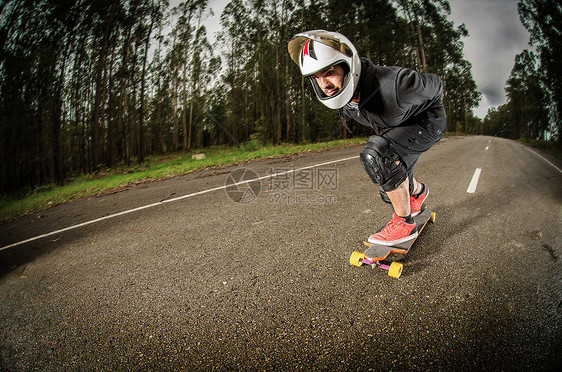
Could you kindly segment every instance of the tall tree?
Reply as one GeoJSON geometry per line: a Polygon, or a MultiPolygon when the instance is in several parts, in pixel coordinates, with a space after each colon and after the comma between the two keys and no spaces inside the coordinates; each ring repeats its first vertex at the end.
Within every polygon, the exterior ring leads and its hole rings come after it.
{"type": "Polygon", "coordinates": [[[223,28],[219,39],[226,47],[225,54],[225,63],[223,75],[223,82],[226,93],[225,102],[227,111],[224,123],[213,123],[220,127],[224,142],[239,141],[241,131],[239,131],[240,126],[247,126],[251,123],[244,119],[244,114],[250,111],[255,118],[259,127],[264,118],[263,115],[255,115],[258,111],[256,106],[244,107],[245,100],[239,99],[244,96],[244,86],[254,88],[258,87],[256,60],[260,58],[255,53],[260,47],[261,37],[259,33],[253,29],[251,14],[247,4],[242,0],[232,0],[225,8],[221,16],[221,24],[223,28]],[[244,82],[242,77],[248,77],[248,81],[244,82]],[[245,68],[247,73],[242,74],[245,68]]]}
{"type": "Polygon", "coordinates": [[[516,57],[515,65],[507,82],[506,91],[509,105],[512,116],[513,129],[511,138],[516,139],[522,138],[543,139],[546,131],[549,129],[548,110],[548,106],[543,105],[546,100],[545,91],[541,85],[540,76],[536,68],[536,59],[534,53],[526,50],[516,57]]]}
{"type": "Polygon", "coordinates": [[[555,125],[560,147],[562,147],[562,60],[560,57],[562,54],[562,8],[558,1],[546,0],[520,0],[518,4],[518,9],[520,18],[523,24],[530,33],[530,41],[531,45],[536,45],[540,60],[541,70],[544,71],[543,81],[548,90],[552,104],[552,113],[551,120],[555,125]]]}
{"type": "Polygon", "coordinates": [[[120,0],[107,0],[95,4],[94,9],[97,16],[98,22],[95,26],[96,38],[99,42],[96,47],[97,55],[97,61],[95,69],[95,98],[93,111],[92,134],[92,160],[94,168],[100,166],[102,141],[101,127],[102,113],[104,106],[103,98],[106,92],[105,90],[107,81],[107,63],[109,55],[110,45],[110,40],[115,29],[115,18],[118,11],[120,11],[120,0]],[[107,9],[109,9],[109,15],[106,16],[107,9]]]}
{"type": "Polygon", "coordinates": [[[139,146],[138,162],[141,163],[144,161],[145,153],[145,127],[144,123],[145,117],[145,100],[147,64],[148,62],[148,54],[152,32],[155,24],[157,24],[161,22],[163,4],[154,0],[147,0],[143,7],[143,10],[139,27],[139,38],[143,45],[144,52],[142,57],[141,82],[140,104],[139,113],[139,135],[138,140],[139,146]]]}
{"type": "Polygon", "coordinates": [[[188,88],[188,84],[190,71],[190,63],[192,44],[197,28],[193,23],[201,19],[203,11],[207,6],[207,0],[189,0],[179,4],[179,5],[172,9],[172,14],[179,17],[172,32],[174,39],[174,44],[172,48],[176,54],[172,61],[178,65],[173,69],[181,74],[176,77],[177,80],[175,84],[177,90],[181,85],[182,89],[181,93],[182,97],[181,115],[182,127],[182,147],[184,151],[188,151],[190,145],[187,119],[188,103],[191,93],[188,88]]]}
{"type": "MultiPolygon", "coordinates": [[[[191,58],[190,97],[188,130],[187,141],[187,151],[191,151],[191,147],[193,142],[194,120],[194,109],[197,102],[199,111],[204,106],[204,102],[200,102],[204,98],[205,85],[207,66],[211,58],[211,48],[206,36],[206,28],[200,24],[206,16],[204,7],[200,7],[197,16],[197,25],[192,48],[191,58]]],[[[197,135],[197,142],[200,142],[200,128],[195,128],[197,135]]]]}

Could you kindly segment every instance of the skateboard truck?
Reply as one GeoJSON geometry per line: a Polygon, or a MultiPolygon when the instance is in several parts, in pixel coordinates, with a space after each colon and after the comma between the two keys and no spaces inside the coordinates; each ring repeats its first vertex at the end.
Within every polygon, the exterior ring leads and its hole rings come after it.
{"type": "MultiPolygon", "coordinates": [[[[373,269],[377,267],[388,271],[388,275],[395,278],[400,278],[404,264],[397,262],[393,262],[389,265],[382,263],[383,260],[387,258],[390,253],[399,253],[406,254],[417,238],[416,239],[397,246],[386,246],[364,242],[364,244],[368,247],[363,254],[363,252],[356,251],[351,254],[349,261],[351,265],[356,266],[369,265],[373,269]]],[[[429,208],[425,208],[422,213],[413,218],[419,226],[419,235],[426,225],[428,221],[435,222],[436,216],[436,212],[431,212],[429,208]]]]}
{"type": "MultiPolygon", "coordinates": [[[[350,264],[355,266],[370,265],[373,269],[377,267],[388,271],[388,275],[395,278],[399,278],[402,272],[403,264],[398,262],[392,262],[389,266],[379,261],[372,260],[366,257],[364,253],[355,251],[352,254],[350,258],[350,264]]],[[[367,245],[369,243],[363,243],[367,245]]]]}

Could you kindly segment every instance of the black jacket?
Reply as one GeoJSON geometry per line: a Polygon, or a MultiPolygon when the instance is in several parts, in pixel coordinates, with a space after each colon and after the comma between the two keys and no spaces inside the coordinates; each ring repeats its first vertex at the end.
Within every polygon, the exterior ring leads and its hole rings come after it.
{"type": "Polygon", "coordinates": [[[378,134],[386,129],[408,123],[424,116],[430,111],[441,112],[443,90],[441,81],[436,75],[427,73],[419,73],[410,69],[397,67],[375,66],[369,59],[361,58],[361,74],[357,89],[360,93],[360,102],[358,106],[351,103],[339,109],[340,115],[352,118],[362,124],[374,128],[378,134]]]}

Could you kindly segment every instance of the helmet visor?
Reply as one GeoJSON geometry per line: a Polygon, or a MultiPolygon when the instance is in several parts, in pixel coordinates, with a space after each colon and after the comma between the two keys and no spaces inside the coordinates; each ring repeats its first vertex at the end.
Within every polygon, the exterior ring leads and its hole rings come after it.
{"type": "Polygon", "coordinates": [[[299,57],[302,49],[307,40],[311,39],[326,45],[350,57],[354,56],[351,47],[334,36],[332,32],[321,30],[312,31],[306,32],[295,35],[288,45],[288,50],[292,60],[299,66],[299,57]]]}

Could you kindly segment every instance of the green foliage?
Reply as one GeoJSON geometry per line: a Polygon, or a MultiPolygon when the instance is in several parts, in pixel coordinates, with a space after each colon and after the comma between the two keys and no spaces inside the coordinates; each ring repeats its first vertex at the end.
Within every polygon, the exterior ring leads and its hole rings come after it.
{"type": "Polygon", "coordinates": [[[537,46],[540,61],[537,76],[539,80],[533,84],[540,84],[546,88],[537,94],[535,99],[543,102],[541,106],[549,110],[549,120],[553,125],[549,130],[553,136],[557,136],[562,148],[562,58],[562,41],[560,37],[562,33],[562,11],[558,2],[550,0],[520,0],[518,8],[521,21],[530,33],[530,43],[537,46]],[[546,97],[540,97],[546,93],[546,97]]]}

